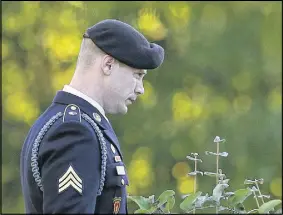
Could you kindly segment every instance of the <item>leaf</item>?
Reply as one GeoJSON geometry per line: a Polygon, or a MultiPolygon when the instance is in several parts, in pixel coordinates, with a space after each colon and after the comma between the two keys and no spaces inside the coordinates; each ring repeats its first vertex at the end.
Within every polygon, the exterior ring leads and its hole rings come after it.
{"type": "Polygon", "coordinates": [[[150,195],[148,199],[150,204],[152,204],[156,201],[154,200],[155,196],[153,195],[151,195],[151,197],[150,195]]]}
{"type": "Polygon", "coordinates": [[[129,199],[136,203],[140,208],[141,209],[145,210],[149,210],[150,208],[150,201],[149,199],[142,196],[128,196],[128,200],[129,199]]]}
{"type": "Polygon", "coordinates": [[[220,142],[220,137],[218,136],[216,136],[214,140],[214,142],[220,142]]]}
{"type": "Polygon", "coordinates": [[[241,214],[245,214],[246,213],[244,205],[242,203],[238,203],[240,204],[236,204],[234,207],[234,209],[237,213],[241,214]]]}
{"type": "Polygon", "coordinates": [[[227,152],[213,153],[215,152],[205,151],[205,154],[208,155],[217,155],[225,157],[229,156],[228,155],[228,153],[227,152]]]}
{"type": "Polygon", "coordinates": [[[197,159],[193,157],[192,157],[188,155],[189,156],[186,156],[187,159],[195,161],[197,159]]]}
{"type": "Polygon", "coordinates": [[[203,177],[203,172],[199,171],[196,171],[197,174],[201,174],[203,177]]]}
{"type": "Polygon", "coordinates": [[[164,209],[161,208],[163,212],[168,213],[170,213],[170,209],[171,211],[175,203],[175,199],[174,196],[170,196],[168,200],[164,209]]]}
{"type": "Polygon", "coordinates": [[[282,214],[282,208],[278,209],[275,213],[276,214],[282,214]]]}
{"type": "Polygon", "coordinates": [[[216,155],[216,153],[208,151],[205,151],[205,154],[208,155],[216,155]]]}
{"type": "Polygon", "coordinates": [[[221,206],[219,207],[218,208],[218,212],[225,210],[229,210],[227,209],[229,208],[221,206]]]}
{"type": "Polygon", "coordinates": [[[174,196],[171,196],[168,200],[168,202],[166,206],[169,210],[173,210],[171,209],[173,208],[175,204],[175,200],[174,196]]]}
{"type": "Polygon", "coordinates": [[[223,184],[229,184],[227,183],[231,180],[229,179],[225,179],[220,182],[223,184]]]}
{"type": "Polygon", "coordinates": [[[191,172],[187,174],[191,176],[196,176],[197,174],[201,174],[203,177],[203,172],[199,171],[193,171],[195,172],[191,172]]]}
{"type": "MultiPolygon", "coordinates": [[[[217,175],[216,173],[212,172],[205,172],[202,174],[212,177],[216,177],[217,175]]],[[[226,177],[225,174],[218,174],[218,179],[219,178],[225,178],[226,177]]]]}
{"type": "Polygon", "coordinates": [[[186,156],[187,159],[195,161],[199,161],[202,162],[202,160],[200,159],[195,158],[188,155],[189,156],[186,156]]]}
{"type": "Polygon", "coordinates": [[[215,188],[213,190],[213,199],[217,202],[219,202],[221,197],[222,197],[222,194],[225,188],[226,190],[226,188],[230,186],[227,184],[217,184],[215,188]]]}
{"type": "Polygon", "coordinates": [[[203,206],[204,203],[208,200],[209,200],[208,196],[209,197],[207,193],[205,196],[199,196],[195,202],[195,207],[199,207],[199,208],[203,206]]]}
{"type": "Polygon", "coordinates": [[[269,212],[269,211],[274,209],[274,207],[275,207],[281,203],[282,201],[278,199],[276,200],[271,200],[261,205],[258,210],[260,212],[258,213],[263,213],[265,214],[269,212]]]}
{"type": "Polygon", "coordinates": [[[143,209],[139,209],[135,211],[134,214],[149,214],[151,213],[147,210],[143,209]]]}
{"type": "Polygon", "coordinates": [[[157,208],[166,203],[170,197],[175,195],[175,192],[172,190],[167,190],[165,191],[161,194],[157,200],[157,208]]]}
{"type": "Polygon", "coordinates": [[[198,199],[197,198],[203,193],[200,191],[199,191],[194,194],[192,194],[186,197],[180,205],[180,208],[184,211],[186,212],[192,209],[193,207],[194,202],[198,199]]]}
{"type": "Polygon", "coordinates": [[[239,204],[244,202],[246,198],[252,194],[252,191],[248,188],[246,189],[240,189],[234,192],[234,195],[228,199],[228,204],[232,206],[233,207],[234,207],[239,204]]]}
{"type": "Polygon", "coordinates": [[[255,209],[248,211],[247,214],[254,214],[258,213],[258,209],[255,209]]]}
{"type": "Polygon", "coordinates": [[[253,180],[245,179],[244,184],[251,184],[249,185],[254,184],[257,182],[259,184],[263,184],[264,183],[264,179],[260,178],[262,179],[257,179],[253,180]]]}
{"type": "Polygon", "coordinates": [[[254,184],[255,182],[253,180],[245,179],[244,184],[251,185],[249,184],[254,184]]]}
{"type": "Polygon", "coordinates": [[[205,175],[212,177],[216,177],[216,173],[210,172],[204,172],[204,176],[205,175]]]}
{"type": "Polygon", "coordinates": [[[225,191],[224,196],[229,197],[235,194],[233,193],[235,192],[226,192],[225,191]]]}
{"type": "Polygon", "coordinates": [[[265,198],[270,199],[270,195],[258,195],[259,198],[265,198]]]}
{"type": "Polygon", "coordinates": [[[224,157],[226,157],[228,156],[228,153],[226,152],[222,152],[220,153],[217,154],[224,157]]]}
{"type": "Polygon", "coordinates": [[[188,173],[188,175],[192,176],[196,176],[197,174],[195,171],[193,172],[188,173]]]}
{"type": "Polygon", "coordinates": [[[256,179],[256,180],[259,184],[263,184],[264,183],[264,179],[262,178],[260,179],[256,179]]]}
{"type": "Polygon", "coordinates": [[[218,137],[217,135],[214,140],[215,143],[223,142],[227,141],[224,139],[220,139],[219,135],[218,137]]]}

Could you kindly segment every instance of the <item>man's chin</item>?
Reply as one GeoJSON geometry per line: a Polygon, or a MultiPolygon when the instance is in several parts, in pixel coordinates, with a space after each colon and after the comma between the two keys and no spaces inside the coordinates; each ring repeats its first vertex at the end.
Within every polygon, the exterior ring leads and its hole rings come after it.
{"type": "Polygon", "coordinates": [[[118,115],[124,115],[128,112],[128,108],[125,104],[124,106],[121,106],[119,107],[115,110],[112,109],[112,111],[108,111],[109,114],[118,115]]]}
{"type": "Polygon", "coordinates": [[[128,108],[125,104],[124,107],[120,109],[120,112],[118,112],[122,115],[124,115],[128,112],[128,108]]]}

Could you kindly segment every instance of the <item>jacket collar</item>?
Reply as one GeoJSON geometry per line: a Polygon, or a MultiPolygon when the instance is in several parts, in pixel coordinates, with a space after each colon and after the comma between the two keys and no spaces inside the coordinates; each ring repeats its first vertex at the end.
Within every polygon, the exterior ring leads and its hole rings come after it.
{"type": "Polygon", "coordinates": [[[63,89],[63,91],[70,93],[79,97],[85,100],[96,108],[104,117],[107,121],[108,121],[107,117],[106,117],[104,109],[101,106],[101,105],[91,98],[80,91],[76,89],[69,85],[65,85],[63,89]]]}
{"type": "Polygon", "coordinates": [[[116,135],[110,123],[111,122],[108,122],[100,111],[87,101],[80,97],[64,91],[58,91],[56,95],[53,100],[53,103],[56,103],[65,105],[74,104],[78,106],[81,110],[81,111],[85,113],[96,122],[96,123],[102,130],[106,136],[111,142],[115,144],[115,145],[118,149],[121,156],[122,158],[122,154],[120,149],[120,145],[116,135]],[[99,115],[99,117],[96,116],[99,115]],[[100,119],[102,120],[97,120],[100,119]]]}

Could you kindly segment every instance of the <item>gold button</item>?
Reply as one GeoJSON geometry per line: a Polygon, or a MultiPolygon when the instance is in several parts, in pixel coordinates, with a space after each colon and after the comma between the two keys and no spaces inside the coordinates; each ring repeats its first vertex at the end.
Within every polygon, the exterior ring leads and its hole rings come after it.
{"type": "Polygon", "coordinates": [[[125,183],[124,179],[122,179],[121,182],[122,185],[126,184],[125,183]]]}
{"type": "Polygon", "coordinates": [[[101,118],[99,114],[95,113],[93,113],[93,116],[96,121],[101,122],[101,118]]]}

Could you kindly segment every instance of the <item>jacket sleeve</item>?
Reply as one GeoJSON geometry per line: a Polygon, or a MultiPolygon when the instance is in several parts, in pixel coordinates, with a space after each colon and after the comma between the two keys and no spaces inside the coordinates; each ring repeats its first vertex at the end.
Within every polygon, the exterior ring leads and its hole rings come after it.
{"type": "Polygon", "coordinates": [[[74,122],[64,122],[51,132],[44,141],[44,151],[42,155],[42,166],[41,170],[43,187],[43,213],[94,213],[96,204],[97,192],[99,187],[100,177],[100,166],[101,162],[100,145],[98,139],[93,131],[82,123],[72,121],[74,122]]]}

